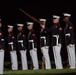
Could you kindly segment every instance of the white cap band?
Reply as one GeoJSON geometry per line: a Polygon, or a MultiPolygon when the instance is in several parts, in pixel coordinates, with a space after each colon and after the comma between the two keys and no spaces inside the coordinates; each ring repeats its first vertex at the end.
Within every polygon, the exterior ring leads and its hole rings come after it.
{"type": "Polygon", "coordinates": [[[24,26],[24,24],[17,24],[17,26],[24,26]]]}
{"type": "Polygon", "coordinates": [[[53,15],[53,18],[59,19],[60,17],[61,16],[53,15]]]}
{"type": "Polygon", "coordinates": [[[46,21],[46,19],[38,19],[41,21],[46,21]]]}
{"type": "Polygon", "coordinates": [[[70,17],[71,15],[72,14],[64,13],[63,12],[64,16],[70,17]]]}
{"type": "Polygon", "coordinates": [[[32,25],[34,23],[32,22],[27,22],[27,25],[32,25]]]}
{"type": "Polygon", "coordinates": [[[9,25],[8,26],[9,28],[13,28],[13,26],[9,25]]]}

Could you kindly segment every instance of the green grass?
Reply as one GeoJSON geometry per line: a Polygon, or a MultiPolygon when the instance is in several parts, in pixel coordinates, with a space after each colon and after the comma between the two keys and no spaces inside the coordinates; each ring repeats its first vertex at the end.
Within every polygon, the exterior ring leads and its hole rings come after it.
{"type": "MultiPolygon", "coordinates": [[[[27,70],[20,70],[20,69],[16,71],[14,71],[10,70],[10,64],[12,63],[8,62],[5,62],[4,74],[11,74],[9,75],[14,74],[19,74],[17,75],[21,74],[22,75],[22,74],[26,75],[30,74],[30,75],[34,74],[35,75],[43,75],[48,74],[46,75],[51,74],[59,74],[57,75],[61,74],[59,75],[63,74],[67,74],[67,75],[71,73],[76,73],[76,69],[68,69],[66,65],[66,62],[63,62],[64,66],[64,69],[55,69],[55,64],[52,60],[51,64],[52,62],[52,69],[48,70],[43,69],[35,70],[29,70],[31,69],[27,70]]],[[[41,68],[41,61],[39,61],[40,66],[41,68]]],[[[29,60],[28,64],[30,65],[31,63],[29,60]]],[[[19,62],[20,67],[21,66],[21,62],[19,62]]],[[[30,66],[29,67],[30,69],[30,66]]]]}
{"type": "Polygon", "coordinates": [[[21,70],[14,71],[10,70],[4,71],[4,74],[11,74],[9,75],[14,74],[26,74],[24,75],[31,74],[29,75],[36,74],[34,75],[43,74],[65,74],[69,73],[67,74],[72,73],[76,73],[76,69],[52,69],[48,70],[23,70],[25,71],[21,70]]]}

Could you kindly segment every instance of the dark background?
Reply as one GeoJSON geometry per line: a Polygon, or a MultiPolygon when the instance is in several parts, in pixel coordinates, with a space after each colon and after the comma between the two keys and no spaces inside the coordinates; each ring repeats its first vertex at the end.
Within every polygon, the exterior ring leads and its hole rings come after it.
{"type": "MultiPolygon", "coordinates": [[[[53,14],[61,16],[61,18],[60,22],[63,29],[65,25],[64,26],[63,19],[63,13],[68,13],[72,14],[71,20],[74,26],[74,29],[76,29],[76,20],[75,22],[76,18],[76,2],[74,1],[72,1],[68,0],[70,1],[65,0],[67,1],[62,0],[64,1],[60,0],[61,1],[55,0],[1,0],[0,3],[0,17],[2,20],[2,29],[4,36],[6,44],[5,60],[5,61],[9,61],[10,60],[10,56],[7,48],[7,37],[8,39],[7,35],[8,37],[7,29],[7,25],[9,25],[10,24],[15,26],[14,29],[14,33],[17,37],[18,30],[17,32],[17,23],[21,23],[25,24],[24,29],[24,30],[27,34],[27,30],[26,23],[28,21],[34,21],[32,20],[19,10],[19,8],[21,8],[28,13],[38,19],[41,18],[46,18],[47,20],[46,26],[49,27],[51,27],[53,23],[52,22],[52,15],[55,15],[53,14]]],[[[62,44],[63,44],[61,53],[63,61],[67,61],[67,52],[65,46],[64,35],[62,31],[62,40],[63,40],[62,44]]],[[[39,24],[35,22],[34,24],[34,28],[36,31],[38,35],[37,34],[38,39],[37,37],[38,41],[39,41],[39,36],[40,28],[39,24]]],[[[39,42],[38,43],[38,54],[39,60],[41,60],[41,56],[42,56],[39,46],[39,42]]],[[[54,60],[53,55],[52,49],[50,46],[50,52],[49,52],[51,60],[54,60]]],[[[20,61],[20,55],[18,52],[18,58],[20,61]]],[[[28,61],[30,58],[28,53],[28,55],[28,61]]],[[[76,36],[76,33],[75,34],[76,36]]],[[[51,44],[50,45],[51,47],[51,44]]]]}

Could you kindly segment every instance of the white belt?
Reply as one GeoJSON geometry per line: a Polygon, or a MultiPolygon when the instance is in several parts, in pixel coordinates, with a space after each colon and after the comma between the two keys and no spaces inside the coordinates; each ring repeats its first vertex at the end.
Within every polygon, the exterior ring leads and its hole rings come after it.
{"type": "Polygon", "coordinates": [[[1,39],[1,41],[4,41],[4,39],[1,39]]]}
{"type": "Polygon", "coordinates": [[[11,45],[14,44],[12,43],[14,42],[11,42],[7,44],[11,45]]]}
{"type": "Polygon", "coordinates": [[[23,43],[23,40],[19,40],[18,42],[23,43]]]}
{"type": "Polygon", "coordinates": [[[32,43],[32,47],[34,50],[34,40],[30,40],[28,41],[32,43]]]}
{"type": "Polygon", "coordinates": [[[20,40],[17,42],[21,43],[22,48],[23,46],[23,40],[20,40]]]}
{"type": "Polygon", "coordinates": [[[11,45],[12,51],[13,49],[13,42],[11,42],[7,44],[11,45]]]}
{"type": "Polygon", "coordinates": [[[58,43],[59,35],[54,35],[52,36],[56,38],[56,45],[58,45],[58,43]]]}
{"type": "Polygon", "coordinates": [[[44,43],[46,46],[46,37],[44,36],[42,36],[41,39],[44,39],[44,43]]]}
{"type": "Polygon", "coordinates": [[[69,36],[70,38],[70,33],[66,34],[65,35],[65,36],[69,36]]]}

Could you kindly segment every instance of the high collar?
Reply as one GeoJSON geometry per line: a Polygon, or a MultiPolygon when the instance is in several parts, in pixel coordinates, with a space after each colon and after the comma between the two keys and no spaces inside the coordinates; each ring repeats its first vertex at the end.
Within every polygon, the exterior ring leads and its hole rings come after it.
{"type": "Polygon", "coordinates": [[[8,34],[11,35],[13,33],[11,32],[8,34]]]}
{"type": "Polygon", "coordinates": [[[34,30],[32,29],[30,30],[28,31],[30,32],[34,30]]]}
{"type": "Polygon", "coordinates": [[[65,23],[68,24],[71,22],[69,21],[67,22],[65,23]]]}
{"type": "Polygon", "coordinates": [[[20,33],[24,31],[22,30],[20,31],[18,32],[20,33]]]}
{"type": "Polygon", "coordinates": [[[41,28],[45,29],[45,25],[41,25],[41,28]]]}
{"type": "Polygon", "coordinates": [[[54,25],[61,25],[58,23],[54,23],[54,25]]]}

